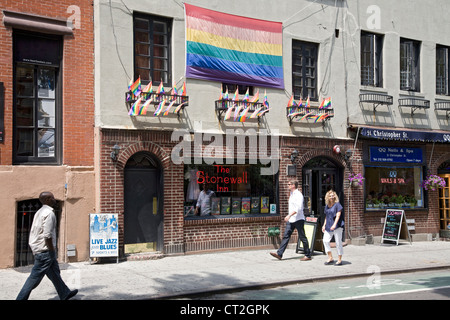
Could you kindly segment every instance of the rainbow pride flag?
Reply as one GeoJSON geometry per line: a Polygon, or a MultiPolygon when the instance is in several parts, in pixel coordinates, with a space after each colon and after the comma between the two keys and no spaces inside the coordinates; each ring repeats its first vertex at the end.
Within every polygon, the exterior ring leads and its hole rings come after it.
{"type": "Polygon", "coordinates": [[[136,97],[140,95],[141,91],[141,81],[140,76],[134,83],[129,86],[130,89],[136,97]]]}
{"type": "Polygon", "coordinates": [[[186,77],[252,86],[270,87],[284,89],[282,54],[282,23],[249,18],[206,9],[185,3],[186,27],[186,77]]]}

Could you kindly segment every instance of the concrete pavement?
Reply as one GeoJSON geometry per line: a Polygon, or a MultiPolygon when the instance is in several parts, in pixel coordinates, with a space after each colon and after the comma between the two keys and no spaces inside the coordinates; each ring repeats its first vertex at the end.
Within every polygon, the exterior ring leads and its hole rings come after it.
{"type": "MultiPolygon", "coordinates": [[[[78,288],[80,293],[73,300],[103,300],[110,299],[119,300],[166,299],[203,292],[220,292],[238,288],[255,288],[267,286],[325,280],[332,278],[363,276],[369,276],[376,272],[391,273],[436,268],[450,268],[450,241],[426,241],[422,242],[402,242],[398,245],[378,244],[360,246],[348,245],[344,247],[343,266],[325,266],[326,256],[319,252],[315,252],[312,261],[299,262],[300,254],[296,254],[293,246],[288,247],[281,262],[269,255],[271,250],[238,250],[223,252],[169,256],[158,259],[93,264],[89,262],[80,262],[61,265],[62,277],[71,289],[78,288]]],[[[29,274],[32,267],[23,267],[0,270],[0,300],[11,300],[15,298],[29,274]]],[[[30,300],[51,300],[58,299],[55,289],[48,279],[44,278],[43,282],[31,293],[30,300]]],[[[336,250],[332,249],[336,259],[336,250]]]]}

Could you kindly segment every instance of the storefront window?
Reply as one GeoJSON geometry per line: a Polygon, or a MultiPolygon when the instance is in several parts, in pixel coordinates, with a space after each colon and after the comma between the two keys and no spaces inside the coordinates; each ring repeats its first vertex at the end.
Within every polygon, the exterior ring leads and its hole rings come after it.
{"type": "Polygon", "coordinates": [[[366,197],[365,206],[366,210],[378,210],[388,208],[424,208],[424,202],[423,190],[420,186],[423,175],[423,166],[417,166],[406,167],[396,166],[391,166],[387,167],[381,166],[365,166],[365,193],[366,197]]]}
{"type": "Polygon", "coordinates": [[[278,202],[278,181],[277,174],[271,175],[261,175],[261,169],[262,165],[258,164],[208,165],[185,165],[184,188],[184,213],[185,217],[192,218],[197,217],[201,218],[215,216],[231,216],[277,214],[278,202]]]}

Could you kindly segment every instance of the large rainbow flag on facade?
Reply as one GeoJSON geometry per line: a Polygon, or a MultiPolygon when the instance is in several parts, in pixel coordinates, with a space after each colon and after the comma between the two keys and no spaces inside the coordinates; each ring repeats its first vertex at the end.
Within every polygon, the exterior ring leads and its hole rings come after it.
{"type": "Polygon", "coordinates": [[[262,20],[228,14],[198,7],[188,4],[184,4],[186,17],[186,77],[237,84],[277,88],[284,89],[282,54],[282,23],[262,20]]]}

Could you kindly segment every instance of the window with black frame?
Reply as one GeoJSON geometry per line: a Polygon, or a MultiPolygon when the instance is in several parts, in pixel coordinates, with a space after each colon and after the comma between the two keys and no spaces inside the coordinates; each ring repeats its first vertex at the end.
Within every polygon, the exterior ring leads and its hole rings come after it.
{"type": "Polygon", "coordinates": [[[436,50],[436,94],[445,95],[450,95],[449,80],[449,47],[437,45],[436,50]]]}
{"type": "Polygon", "coordinates": [[[198,217],[203,218],[209,216],[244,216],[248,215],[253,216],[278,213],[278,174],[268,175],[261,175],[261,169],[265,165],[257,164],[236,164],[210,165],[206,164],[198,165],[191,164],[185,165],[184,188],[184,215],[189,218],[198,217]]]}
{"type": "Polygon", "coordinates": [[[295,99],[302,99],[306,100],[308,97],[313,101],[318,101],[317,90],[317,71],[318,49],[318,44],[296,40],[292,40],[292,88],[295,99]]]}
{"type": "Polygon", "coordinates": [[[158,16],[147,15],[143,14],[135,14],[134,19],[134,73],[135,79],[140,78],[143,84],[148,84],[151,80],[155,85],[162,81],[164,85],[172,86],[171,77],[171,70],[170,51],[172,20],[158,16]]]}
{"type": "Polygon", "coordinates": [[[41,35],[23,34],[14,34],[14,159],[14,163],[59,163],[61,156],[61,120],[62,114],[61,93],[59,87],[59,77],[62,52],[62,39],[58,37],[53,37],[41,35]]]}
{"type": "Polygon", "coordinates": [[[403,90],[419,92],[420,90],[420,50],[421,42],[402,38],[400,41],[400,89],[403,90]]]}
{"type": "Polygon", "coordinates": [[[361,34],[361,85],[368,86],[378,87],[382,87],[383,85],[382,61],[383,43],[384,38],[383,35],[376,34],[362,31],[361,34]]]}

